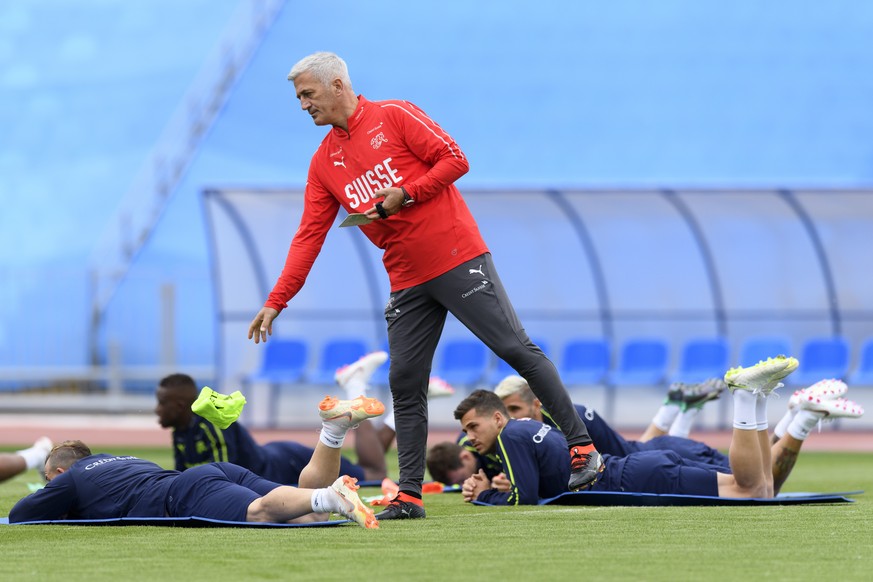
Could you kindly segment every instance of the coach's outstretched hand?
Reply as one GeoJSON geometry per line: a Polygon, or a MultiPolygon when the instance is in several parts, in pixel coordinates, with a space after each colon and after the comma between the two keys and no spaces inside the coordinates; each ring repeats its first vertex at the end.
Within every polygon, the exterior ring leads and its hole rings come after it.
{"type": "Polygon", "coordinates": [[[267,307],[263,307],[256,316],[250,325],[248,332],[248,339],[253,339],[256,344],[267,341],[267,336],[272,334],[272,322],[278,316],[279,311],[273,308],[267,307]]]}

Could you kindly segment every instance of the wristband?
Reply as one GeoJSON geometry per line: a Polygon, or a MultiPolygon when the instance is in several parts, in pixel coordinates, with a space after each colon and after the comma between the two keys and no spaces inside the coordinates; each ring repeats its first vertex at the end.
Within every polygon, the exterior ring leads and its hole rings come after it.
{"type": "Polygon", "coordinates": [[[379,216],[383,219],[387,219],[388,215],[384,209],[382,204],[383,203],[379,202],[375,204],[375,208],[379,216]]]}

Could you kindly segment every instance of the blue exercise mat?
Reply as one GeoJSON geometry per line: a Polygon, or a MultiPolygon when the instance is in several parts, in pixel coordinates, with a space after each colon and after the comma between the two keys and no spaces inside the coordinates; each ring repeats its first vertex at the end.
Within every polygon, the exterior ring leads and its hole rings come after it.
{"type": "MultiPolygon", "coordinates": [[[[729,498],[706,496],[620,492],[582,491],[578,492],[567,492],[555,497],[540,500],[537,505],[578,505],[601,506],[721,506],[786,505],[832,503],[852,503],[856,501],[845,496],[860,494],[864,491],[857,491],[833,493],[783,493],[773,498],[729,498]]],[[[474,504],[482,506],[494,506],[493,504],[474,501],[474,504]]]]}
{"type": "Polygon", "coordinates": [[[129,517],[87,520],[83,519],[67,520],[54,520],[25,522],[10,524],[8,517],[1,517],[0,525],[86,525],[121,526],[136,525],[186,527],[248,527],[261,528],[266,527],[270,528],[305,527],[325,527],[353,523],[348,519],[340,520],[293,524],[281,523],[250,522],[241,522],[220,520],[200,517],[129,517]]]}

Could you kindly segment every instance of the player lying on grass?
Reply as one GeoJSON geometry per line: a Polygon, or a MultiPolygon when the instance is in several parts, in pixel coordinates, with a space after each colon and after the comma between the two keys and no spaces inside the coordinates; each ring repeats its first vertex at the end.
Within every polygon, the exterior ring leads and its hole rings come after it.
{"type": "MultiPolygon", "coordinates": [[[[647,428],[638,440],[627,440],[618,433],[594,410],[582,405],[574,405],[585,422],[598,450],[614,455],[622,456],[642,450],[669,449],[695,460],[714,459],[720,464],[728,465],[727,457],[697,441],[688,439],[694,420],[705,404],[719,398],[726,385],[721,379],[714,378],[699,384],[672,384],[663,403],[647,428]]],[[[524,379],[518,376],[507,376],[493,390],[502,400],[511,418],[531,418],[561,430],[532,392],[524,379]]]]}
{"type": "MultiPolygon", "coordinates": [[[[620,456],[644,450],[671,450],[680,454],[683,458],[712,465],[726,472],[731,472],[728,456],[701,442],[687,438],[694,419],[705,403],[717,399],[726,385],[721,379],[711,379],[699,385],[672,384],[666,398],[648,427],[638,441],[627,441],[591,409],[576,405],[590,432],[598,449],[602,452],[620,456]]],[[[840,400],[848,391],[847,385],[838,379],[824,379],[807,388],[795,391],[789,401],[788,410],[774,429],[771,450],[775,492],[777,494],[795,463],[802,444],[812,428],[826,416],[855,418],[854,409],[846,408],[846,401],[840,400]],[[799,414],[800,418],[792,424],[799,414]]],[[[530,417],[559,429],[528,387],[524,379],[516,376],[509,376],[495,388],[512,418],[530,417]]]]}
{"type": "Polygon", "coordinates": [[[0,482],[4,481],[24,472],[29,469],[41,469],[53,445],[51,441],[48,437],[40,437],[32,446],[25,449],[10,453],[0,453],[0,482]]]}
{"type": "MultiPolygon", "coordinates": [[[[211,462],[229,462],[243,467],[268,480],[287,485],[293,485],[299,482],[301,472],[312,457],[313,448],[291,441],[280,441],[258,444],[244,425],[236,421],[225,429],[193,412],[191,406],[198,397],[199,390],[191,377],[185,374],[172,374],[161,380],[155,392],[157,403],[154,411],[162,428],[172,428],[172,442],[176,470],[181,471],[211,462]]],[[[359,479],[383,479],[386,475],[384,452],[376,441],[368,441],[365,437],[374,433],[361,430],[355,439],[358,465],[341,456],[340,473],[359,479]]],[[[361,373],[379,364],[367,361],[356,367],[361,373]]]]}
{"type": "MultiPolygon", "coordinates": [[[[261,445],[257,443],[245,426],[238,422],[224,428],[192,411],[191,407],[198,396],[198,389],[193,379],[185,374],[173,374],[161,379],[155,393],[157,402],[155,412],[162,427],[172,429],[173,450],[176,470],[181,471],[210,462],[229,462],[243,467],[268,480],[287,485],[297,485],[301,472],[313,454],[312,448],[293,441],[275,441],[261,445]]],[[[385,455],[395,437],[392,414],[386,414],[384,422],[377,428],[368,421],[362,422],[357,428],[354,441],[358,463],[354,464],[343,456],[339,473],[363,480],[383,480],[387,475],[385,455]]],[[[335,377],[337,384],[344,389],[349,399],[366,394],[369,380],[375,371],[387,361],[388,354],[382,350],[365,355],[354,362],[337,370],[335,377]]],[[[436,378],[431,378],[428,397],[450,394],[452,389],[436,378]]]]}
{"type": "MultiPolygon", "coordinates": [[[[812,393],[801,399],[801,408],[784,437],[783,448],[794,453],[783,465],[772,463],[766,411],[769,397],[780,381],[797,367],[797,359],[778,356],[748,368],[737,367],[728,371],[725,380],[733,395],[733,433],[729,454],[731,474],[706,464],[684,459],[673,451],[641,451],[623,457],[607,456],[603,473],[591,490],[749,498],[771,498],[788,476],[804,439],[814,425],[825,418],[856,418],[864,413],[859,406],[841,397],[827,398],[812,393]],[[774,468],[779,473],[774,480],[774,468]]],[[[463,482],[462,491],[465,501],[478,500],[494,504],[535,504],[540,499],[555,496],[567,491],[562,481],[569,470],[569,460],[560,453],[564,444],[562,435],[550,426],[531,420],[512,420],[498,395],[485,391],[476,391],[458,405],[455,413],[473,446],[480,454],[495,453],[500,460],[508,486],[508,491],[497,490],[481,470],[463,482]]]]}
{"type": "Polygon", "coordinates": [[[340,465],[340,450],[347,432],[365,420],[383,414],[384,406],[377,399],[360,397],[353,400],[340,400],[327,396],[319,405],[322,424],[320,439],[309,462],[300,474],[300,487],[285,486],[266,480],[243,468],[226,462],[205,464],[182,472],[166,470],[151,462],[131,456],[96,455],[80,441],[66,441],[53,448],[45,463],[46,487],[20,500],[10,511],[9,523],[70,519],[99,519],[129,517],[198,517],[229,521],[270,522],[300,522],[325,520],[331,512],[339,513],[366,528],[379,527],[371,511],[358,498],[356,480],[348,476],[337,477],[340,465]]]}
{"type": "MultiPolygon", "coordinates": [[[[686,438],[697,414],[705,403],[717,399],[726,385],[719,379],[712,379],[700,384],[673,384],[668,391],[667,397],[639,441],[626,440],[592,409],[582,405],[574,405],[586,425],[598,451],[615,456],[623,456],[644,450],[673,450],[685,458],[718,466],[729,472],[729,460],[723,453],[700,442],[686,438]]],[[[490,480],[502,473],[502,464],[496,454],[480,455],[463,432],[457,442],[445,442],[434,445],[427,454],[427,466],[432,478],[442,483],[459,485],[481,468],[490,480]]],[[[495,392],[502,400],[510,418],[530,418],[560,430],[550,414],[545,410],[522,377],[510,374],[495,387],[495,392]]]]}

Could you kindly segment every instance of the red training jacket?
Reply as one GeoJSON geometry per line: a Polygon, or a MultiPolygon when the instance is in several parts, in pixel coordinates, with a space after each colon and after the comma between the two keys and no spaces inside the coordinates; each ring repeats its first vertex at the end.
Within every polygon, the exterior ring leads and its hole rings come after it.
{"type": "Polygon", "coordinates": [[[283,270],[265,305],[281,311],[303,285],[341,206],[350,213],[364,212],[375,205],[374,192],[389,187],[403,186],[416,203],[387,218],[359,227],[376,246],[384,250],[383,262],[389,277],[392,292],[421,284],[488,250],[474,220],[454,182],[470,169],[466,157],[452,138],[420,109],[409,102],[396,100],[370,102],[360,95],[358,106],[348,121],[349,132],[334,126],[324,139],[312,159],[305,189],[304,208],[299,227],[292,240],[283,270]]]}

